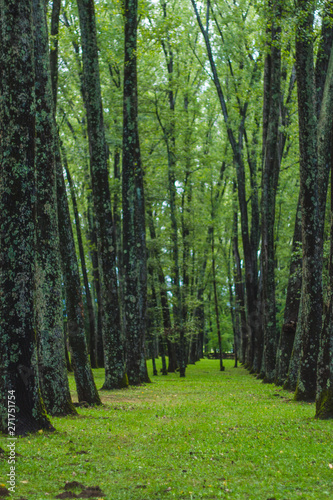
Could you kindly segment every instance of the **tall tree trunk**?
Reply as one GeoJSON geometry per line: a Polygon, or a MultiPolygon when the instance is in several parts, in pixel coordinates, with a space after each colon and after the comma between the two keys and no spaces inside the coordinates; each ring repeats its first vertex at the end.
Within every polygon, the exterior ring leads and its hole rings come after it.
{"type": "Polygon", "coordinates": [[[51,78],[54,109],[55,110],[57,106],[58,77],[58,52],[59,42],[58,38],[59,32],[59,21],[61,5],[61,0],[53,0],[52,5],[51,22],[51,26],[50,33],[51,37],[50,62],[51,78]]]}
{"type": "Polygon", "coordinates": [[[300,254],[301,250],[302,233],[300,200],[299,198],[296,214],[294,233],[292,247],[292,252],[290,266],[285,309],[282,329],[280,335],[276,360],[276,366],[275,383],[278,385],[283,385],[287,379],[288,373],[295,337],[299,311],[301,286],[302,282],[302,258],[300,254]]]}
{"type": "MultiPolygon", "coordinates": [[[[157,337],[156,333],[159,327],[159,322],[157,318],[158,314],[158,309],[157,298],[154,280],[154,272],[153,265],[150,263],[148,266],[148,271],[150,279],[150,284],[151,292],[148,299],[147,306],[147,334],[148,346],[149,354],[152,360],[153,370],[153,375],[157,376],[158,374],[156,366],[156,343],[157,337]]],[[[164,358],[164,367],[166,371],[165,361],[164,358]]]]}
{"type": "Polygon", "coordinates": [[[119,388],[127,386],[128,382],[125,371],[124,352],[121,336],[121,328],[116,265],[116,251],[108,176],[105,134],[103,119],[102,103],[100,83],[94,4],[93,0],[77,0],[79,14],[82,46],[83,73],[84,85],[84,100],[87,116],[90,160],[90,166],[95,214],[96,218],[103,310],[103,336],[105,371],[105,381],[103,386],[104,390],[119,388]]]}
{"type": "Polygon", "coordinates": [[[230,311],[232,323],[233,333],[234,339],[233,346],[233,350],[235,358],[235,363],[234,367],[237,368],[238,366],[238,356],[240,344],[241,335],[240,326],[239,315],[239,311],[235,299],[235,295],[233,289],[233,282],[231,272],[231,262],[232,258],[231,255],[232,241],[229,250],[229,256],[226,258],[227,262],[227,273],[229,289],[229,293],[230,311]]]}
{"type": "MultiPolygon", "coordinates": [[[[73,234],[63,173],[60,150],[60,139],[56,132],[55,139],[56,178],[58,223],[60,251],[65,292],[67,323],[67,330],[65,334],[65,348],[67,352],[66,336],[68,340],[71,354],[72,366],[66,361],[68,367],[73,368],[79,402],[84,401],[90,404],[101,404],[90,365],[86,340],[80,277],[73,234]]],[[[57,80],[58,64],[58,43],[50,56],[51,68],[51,76],[54,110],[54,116],[56,111],[57,80]]],[[[52,13],[51,34],[56,36],[58,28],[60,8],[58,0],[54,0],[52,13]]],[[[68,351],[65,356],[68,358],[68,351]]]]}
{"type": "Polygon", "coordinates": [[[319,173],[321,184],[321,200],[322,222],[322,226],[324,223],[324,219],[326,195],[326,183],[327,167],[330,166],[331,170],[331,240],[330,255],[329,276],[330,296],[328,309],[325,314],[321,335],[318,361],[316,399],[316,416],[320,418],[333,418],[333,392],[332,388],[333,376],[333,340],[332,328],[333,306],[332,296],[333,274],[333,221],[332,217],[333,211],[333,196],[332,192],[333,178],[333,158],[332,141],[333,135],[332,130],[333,121],[332,117],[333,113],[333,47],[332,45],[330,56],[323,96],[318,125],[318,159],[319,173]]]}
{"type": "Polygon", "coordinates": [[[216,278],[215,254],[215,243],[214,226],[211,226],[212,231],[211,232],[211,244],[212,266],[212,276],[213,282],[214,300],[215,312],[217,331],[218,338],[219,356],[220,371],[224,371],[222,352],[222,348],[221,333],[220,324],[219,309],[216,278]]]}
{"type": "Polygon", "coordinates": [[[275,202],[280,166],[278,135],[280,112],[281,91],[280,87],[281,77],[281,51],[280,44],[281,30],[280,26],[281,16],[281,7],[280,0],[270,0],[269,9],[268,48],[269,52],[266,56],[266,65],[264,89],[266,94],[267,106],[263,106],[267,116],[267,128],[264,126],[264,136],[263,141],[264,147],[263,164],[261,214],[262,246],[262,257],[263,314],[264,353],[265,361],[264,382],[273,383],[275,376],[275,367],[278,336],[276,321],[275,280],[275,242],[274,237],[275,215],[275,202]]]}
{"type": "Polygon", "coordinates": [[[53,415],[75,414],[76,412],[71,400],[65,358],[62,307],[61,276],[59,244],[56,187],[55,148],[55,139],[56,131],[54,118],[51,79],[50,74],[48,40],[46,16],[46,6],[44,0],[33,0],[34,43],[35,63],[36,129],[36,168],[37,190],[37,248],[36,289],[37,297],[36,308],[39,372],[42,394],[47,411],[53,415]]]}
{"type": "MultiPolygon", "coordinates": [[[[165,278],[160,260],[160,253],[158,247],[157,249],[155,244],[152,251],[152,257],[155,261],[156,270],[159,286],[159,291],[162,311],[163,329],[164,331],[162,335],[161,342],[164,351],[168,350],[169,363],[167,372],[162,372],[163,375],[167,375],[168,372],[175,372],[177,365],[174,344],[172,344],[168,337],[170,337],[172,330],[171,316],[170,311],[166,287],[165,278]]],[[[156,234],[152,210],[149,206],[147,210],[148,218],[148,223],[151,241],[156,240],[156,234]]]]}
{"type": "Polygon", "coordinates": [[[204,351],[204,344],[205,322],[204,294],[205,287],[204,280],[207,264],[207,257],[205,254],[203,260],[199,273],[197,292],[197,298],[198,304],[195,309],[194,313],[195,321],[195,327],[198,331],[198,335],[197,360],[203,357],[204,351]]]}
{"type": "Polygon", "coordinates": [[[302,214],[303,272],[301,302],[301,357],[295,399],[300,400],[310,400],[315,399],[317,363],[321,327],[322,305],[322,237],[320,233],[320,213],[318,183],[317,131],[314,86],[313,47],[313,3],[308,0],[301,0],[297,1],[298,15],[296,31],[296,65],[298,96],[300,159],[300,191],[302,214]]]}
{"type": "Polygon", "coordinates": [[[238,356],[241,363],[245,363],[246,357],[247,345],[249,341],[249,331],[246,318],[246,314],[244,292],[244,284],[242,276],[241,260],[239,252],[238,237],[238,214],[237,207],[234,205],[233,230],[233,250],[234,272],[235,293],[236,311],[239,316],[240,330],[240,340],[238,348],[238,356]]]}
{"type": "Polygon", "coordinates": [[[0,254],[1,258],[0,291],[1,320],[0,327],[0,342],[1,376],[0,381],[1,401],[0,428],[2,432],[14,431],[15,435],[21,435],[41,429],[53,429],[46,414],[39,387],[35,325],[35,270],[36,254],[35,169],[35,145],[34,58],[32,15],[32,1],[0,0],[0,7],[0,151],[1,178],[0,197],[0,254]],[[16,409],[16,421],[8,420],[8,395],[15,395],[12,400],[16,409]],[[10,431],[9,426],[11,422],[15,424],[10,431]]]}
{"type": "MultiPolygon", "coordinates": [[[[167,150],[168,166],[168,185],[171,223],[171,235],[173,267],[172,272],[173,293],[175,297],[175,302],[173,305],[174,333],[177,339],[177,359],[179,366],[180,377],[185,377],[186,367],[186,347],[184,326],[183,305],[180,277],[178,230],[178,226],[176,202],[176,175],[175,171],[176,167],[176,141],[175,106],[176,98],[174,90],[174,57],[168,34],[166,32],[166,40],[162,39],[162,46],[164,53],[167,67],[169,84],[168,95],[169,107],[170,113],[167,126],[164,126],[157,112],[157,116],[164,134],[164,138],[167,150]]],[[[167,2],[163,0],[162,5],[164,19],[167,20],[167,2]]]]}
{"type": "MultiPolygon", "coordinates": [[[[124,293],[123,251],[122,244],[122,232],[121,209],[121,204],[120,197],[117,189],[114,194],[113,203],[113,211],[115,235],[117,260],[120,304],[120,311],[122,328],[123,340],[124,344],[126,342],[125,333],[125,326],[124,293]]],[[[120,154],[120,148],[116,145],[114,152],[114,179],[119,181],[119,189],[121,189],[120,154]]]]}
{"type": "Polygon", "coordinates": [[[88,279],[88,275],[86,266],[81,227],[74,185],[71,177],[64,148],[62,148],[62,158],[65,169],[70,191],[72,201],[77,237],[83,280],[84,284],[88,315],[89,329],[89,345],[91,346],[90,353],[90,358],[96,360],[96,330],[95,317],[92,299],[88,279]]]}
{"type": "Polygon", "coordinates": [[[92,265],[93,281],[97,302],[97,311],[96,334],[96,343],[93,347],[93,351],[95,351],[94,368],[104,368],[103,330],[103,310],[100,277],[99,268],[100,270],[98,255],[98,246],[95,221],[91,204],[91,196],[88,196],[88,210],[87,215],[89,230],[88,238],[90,249],[90,254],[92,265]]]}
{"type": "Polygon", "coordinates": [[[62,168],[59,146],[58,145],[57,162],[57,191],[60,246],[63,276],[66,293],[66,306],[68,338],[78,397],[78,401],[85,401],[89,404],[101,404],[94,380],[89,360],[85,331],[85,326],[79,268],[76,253],[73,233],[65,185],[62,168]]]}
{"type": "Polygon", "coordinates": [[[137,0],[125,0],[125,52],[124,77],[123,140],[122,188],[123,196],[122,202],[123,212],[123,251],[125,323],[127,345],[126,354],[129,383],[135,385],[149,381],[146,371],[146,364],[144,356],[147,298],[147,276],[144,191],[138,130],[137,71],[136,51],[137,43],[137,0]]]}
{"type": "MultiPolygon", "coordinates": [[[[322,334],[321,332],[320,352],[318,360],[317,386],[316,397],[316,417],[322,419],[333,418],[333,335],[333,191],[331,188],[331,214],[330,249],[329,272],[329,304],[324,316],[322,334]]],[[[331,156],[331,187],[333,184],[333,159],[331,156]]]]}

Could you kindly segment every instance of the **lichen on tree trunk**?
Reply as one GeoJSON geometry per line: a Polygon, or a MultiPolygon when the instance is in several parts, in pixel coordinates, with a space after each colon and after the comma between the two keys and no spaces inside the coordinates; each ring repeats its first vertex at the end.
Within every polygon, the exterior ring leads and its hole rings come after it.
{"type": "Polygon", "coordinates": [[[96,222],[102,298],[103,338],[105,369],[105,381],[102,389],[106,390],[125,387],[128,385],[124,359],[124,349],[121,336],[121,327],[116,265],[116,244],[114,235],[106,152],[105,132],[104,127],[99,71],[97,40],[94,6],[93,0],[77,0],[80,24],[82,48],[84,90],[83,95],[87,116],[91,178],[96,222]]]}
{"type": "Polygon", "coordinates": [[[63,328],[61,278],[56,188],[55,149],[55,129],[51,80],[50,74],[48,40],[45,2],[41,0],[33,0],[34,44],[35,66],[36,127],[37,231],[36,302],[37,335],[39,370],[40,383],[43,397],[47,410],[53,415],[77,414],[70,397],[65,357],[63,328]]]}
{"type": "Polygon", "coordinates": [[[313,2],[306,0],[298,0],[298,15],[296,31],[296,65],[298,97],[300,159],[300,192],[302,212],[303,273],[302,282],[300,326],[301,330],[301,349],[300,364],[295,399],[300,400],[314,400],[316,392],[316,376],[320,334],[321,330],[322,302],[322,240],[320,228],[320,221],[318,181],[317,130],[314,94],[313,37],[313,2]]]}
{"type": "Polygon", "coordinates": [[[123,161],[122,165],[123,223],[123,258],[125,326],[127,344],[126,349],[127,372],[130,385],[135,385],[145,382],[149,382],[144,356],[146,321],[147,295],[147,275],[145,221],[145,201],[144,196],[143,173],[141,162],[138,129],[137,74],[136,49],[137,45],[137,0],[125,0],[124,10],[125,34],[124,92],[123,109],[123,161]]]}
{"type": "Polygon", "coordinates": [[[35,308],[36,217],[35,154],[35,120],[33,40],[32,11],[32,0],[0,0],[1,19],[0,24],[0,160],[1,169],[0,208],[0,250],[1,254],[0,295],[1,320],[0,325],[0,357],[1,361],[0,382],[1,399],[0,404],[0,431],[8,432],[7,412],[8,390],[15,391],[16,414],[15,435],[21,435],[41,429],[53,429],[47,416],[41,396],[39,384],[36,339],[35,308]]]}

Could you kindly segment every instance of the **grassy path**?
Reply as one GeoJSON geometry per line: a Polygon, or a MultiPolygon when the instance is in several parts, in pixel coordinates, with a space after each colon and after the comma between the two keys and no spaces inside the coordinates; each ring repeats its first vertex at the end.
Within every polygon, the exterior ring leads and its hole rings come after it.
{"type": "MultiPolygon", "coordinates": [[[[105,407],[96,409],[80,408],[80,417],[52,420],[58,432],[51,434],[41,434],[18,440],[17,450],[22,456],[18,457],[16,467],[17,488],[14,498],[32,500],[50,499],[63,492],[65,481],[77,481],[87,486],[98,486],[106,493],[105,500],[229,499],[256,500],[333,499],[333,489],[333,422],[314,421],[314,404],[293,403],[290,394],[272,385],[264,385],[241,368],[235,370],[231,361],[226,362],[227,370],[222,373],[218,371],[218,361],[204,360],[188,368],[186,379],[181,379],[176,375],[152,377],[153,383],[143,387],[111,392],[101,392],[105,407]]],[[[0,462],[0,482],[5,483],[8,465],[3,458],[0,462]]],[[[102,370],[95,370],[98,387],[102,385],[102,370]]],[[[1,448],[6,444],[3,438],[1,448]]]]}

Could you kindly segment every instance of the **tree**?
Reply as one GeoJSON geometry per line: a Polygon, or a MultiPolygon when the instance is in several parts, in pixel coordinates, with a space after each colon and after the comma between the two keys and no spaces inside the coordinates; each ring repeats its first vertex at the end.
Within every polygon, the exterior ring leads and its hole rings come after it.
{"type": "Polygon", "coordinates": [[[48,39],[46,17],[46,7],[43,0],[33,0],[35,72],[36,122],[36,145],[37,233],[36,250],[37,248],[36,287],[37,298],[36,303],[37,337],[40,383],[44,401],[47,409],[52,415],[63,415],[77,412],[71,401],[66,367],[63,331],[61,279],[56,189],[55,146],[55,129],[49,59],[48,39]]]}
{"type": "MultiPolygon", "coordinates": [[[[242,239],[246,272],[245,276],[248,317],[249,335],[249,340],[247,344],[246,363],[249,368],[259,371],[261,367],[262,339],[261,322],[258,313],[258,273],[257,254],[260,235],[258,198],[256,178],[256,160],[248,154],[251,179],[251,189],[252,193],[251,200],[252,208],[251,231],[246,197],[246,183],[245,166],[243,156],[243,141],[247,136],[245,126],[249,100],[242,102],[238,99],[237,104],[239,115],[237,119],[237,127],[234,126],[229,114],[226,98],[217,69],[209,33],[209,24],[212,7],[210,0],[207,0],[206,19],[206,27],[204,25],[195,0],[191,0],[196,17],[205,43],[213,81],[215,86],[233,157],[237,178],[237,190],[241,217],[242,239]]],[[[258,71],[257,61],[251,56],[252,68],[250,82],[251,87],[256,80],[258,71]]],[[[223,33],[217,22],[217,28],[223,44],[223,33]]],[[[228,63],[231,75],[233,77],[232,63],[229,57],[228,63]]],[[[246,22],[246,14],[242,19],[246,22]]]]}
{"type": "Polygon", "coordinates": [[[331,150],[330,137],[332,124],[331,119],[333,102],[332,95],[332,75],[331,67],[327,74],[318,123],[316,123],[316,95],[314,87],[313,42],[313,29],[314,7],[311,1],[302,0],[298,2],[298,14],[296,32],[296,66],[298,89],[299,130],[300,152],[300,192],[302,212],[302,231],[303,265],[300,326],[301,330],[301,359],[295,395],[296,400],[305,400],[314,399],[316,394],[316,385],[317,365],[322,324],[323,297],[322,282],[323,229],[331,150]]]}
{"type": "Polygon", "coordinates": [[[94,206],[96,221],[102,296],[103,318],[103,337],[105,368],[105,381],[103,386],[104,390],[125,387],[128,383],[125,371],[124,351],[121,336],[121,329],[120,314],[116,268],[116,251],[109,185],[104,124],[100,83],[94,4],[93,0],[77,0],[79,14],[82,45],[83,74],[84,88],[83,96],[87,117],[91,174],[94,206]]]}
{"type": "Polygon", "coordinates": [[[124,98],[123,103],[123,161],[122,165],[123,251],[124,286],[125,327],[127,343],[126,353],[127,357],[127,371],[130,384],[136,385],[142,382],[149,382],[146,366],[144,348],[146,324],[147,294],[147,277],[144,188],[143,183],[143,172],[141,164],[139,136],[138,131],[137,76],[136,52],[137,48],[137,0],[125,0],[124,18],[125,30],[124,98]]]}
{"type": "Polygon", "coordinates": [[[274,381],[277,343],[277,336],[275,290],[275,257],[274,252],[275,202],[281,159],[279,153],[278,131],[280,118],[281,86],[281,4],[279,0],[268,2],[268,21],[267,34],[269,38],[268,43],[268,52],[266,56],[264,77],[263,158],[262,193],[261,208],[261,219],[262,247],[261,256],[262,260],[263,314],[264,358],[264,381],[270,383],[274,381]]]}
{"type": "MultiPolygon", "coordinates": [[[[62,269],[62,275],[64,283],[67,321],[68,337],[78,397],[79,402],[84,401],[90,404],[102,404],[95,384],[89,360],[85,331],[82,296],[79,272],[74,240],[65,185],[60,150],[60,142],[58,131],[54,125],[54,138],[56,169],[58,225],[60,250],[62,269]]],[[[57,107],[58,81],[58,35],[60,8],[59,0],[54,0],[52,8],[51,37],[55,37],[53,40],[54,44],[50,52],[50,76],[52,85],[54,121],[57,107]]],[[[89,317],[90,334],[92,330],[91,317],[89,317]]],[[[63,158],[66,170],[67,165],[65,156],[63,158]]],[[[80,230],[78,226],[77,230],[80,235],[80,230]]]]}
{"type": "Polygon", "coordinates": [[[14,392],[16,408],[16,423],[15,434],[20,435],[40,429],[53,429],[46,414],[40,391],[38,372],[35,313],[36,258],[35,163],[35,104],[34,89],[35,83],[32,14],[32,0],[6,1],[1,0],[0,5],[1,20],[0,67],[1,101],[0,106],[0,143],[1,187],[0,191],[1,257],[0,292],[1,317],[0,330],[1,376],[0,384],[1,394],[1,431],[8,432],[7,405],[9,390],[14,392]]]}

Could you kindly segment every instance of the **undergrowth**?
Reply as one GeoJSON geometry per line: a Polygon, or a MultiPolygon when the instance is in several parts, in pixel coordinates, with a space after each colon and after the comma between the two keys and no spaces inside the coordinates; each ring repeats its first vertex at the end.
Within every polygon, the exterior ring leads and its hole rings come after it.
{"type": "MultiPolygon", "coordinates": [[[[235,369],[232,361],[225,361],[226,372],[219,372],[217,360],[202,360],[194,366],[189,366],[184,380],[176,374],[165,376],[151,377],[152,383],[144,386],[115,391],[100,391],[104,406],[93,408],[79,408],[79,417],[52,418],[56,433],[39,433],[17,440],[16,450],[19,454],[16,464],[16,490],[13,499],[41,500],[52,499],[64,490],[65,482],[77,481],[85,486],[99,486],[105,495],[105,500],[187,500],[206,499],[279,500],[310,499],[321,500],[333,498],[333,465],[332,421],[318,421],[313,418],[314,404],[294,402],[291,394],[273,385],[263,384],[241,368],[235,369]]],[[[4,456],[0,461],[0,482],[6,484],[9,466],[4,456]]],[[[103,385],[103,370],[94,370],[98,388],[103,385]]],[[[75,400],[74,381],[70,374],[71,389],[75,400]]],[[[1,448],[5,446],[7,437],[1,436],[1,448]]]]}

